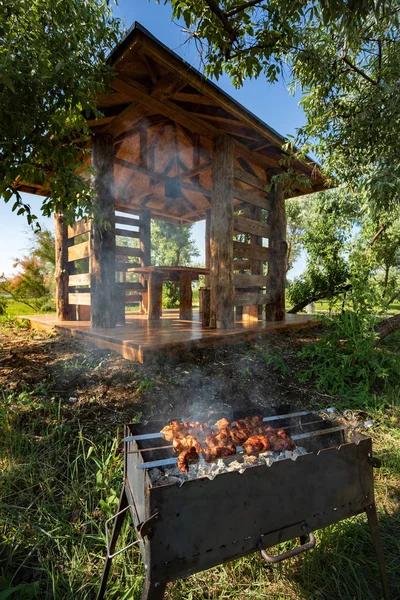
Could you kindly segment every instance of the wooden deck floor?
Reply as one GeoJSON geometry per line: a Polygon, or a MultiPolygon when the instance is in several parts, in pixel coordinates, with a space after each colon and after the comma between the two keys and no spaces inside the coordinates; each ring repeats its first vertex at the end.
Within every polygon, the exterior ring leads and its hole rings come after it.
{"type": "Polygon", "coordinates": [[[279,322],[259,322],[255,324],[248,325],[244,322],[237,322],[235,328],[223,331],[210,329],[203,327],[199,319],[198,311],[194,311],[193,320],[179,320],[179,310],[168,310],[163,312],[163,317],[158,321],[148,321],[144,316],[128,312],[126,319],[126,324],[112,329],[93,329],[87,321],[72,321],[64,322],[58,321],[55,315],[35,315],[23,317],[29,320],[33,328],[48,330],[55,329],[64,334],[81,338],[92,342],[98,347],[114,350],[127,359],[142,363],[151,361],[163,354],[184,351],[229,343],[233,343],[278,331],[287,330],[297,330],[317,325],[319,321],[314,317],[307,315],[287,315],[285,321],[279,322]]]}

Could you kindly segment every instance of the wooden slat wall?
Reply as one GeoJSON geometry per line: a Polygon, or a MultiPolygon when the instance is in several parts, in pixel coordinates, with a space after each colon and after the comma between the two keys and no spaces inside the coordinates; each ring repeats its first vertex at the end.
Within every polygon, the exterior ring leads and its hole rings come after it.
{"type": "Polygon", "coordinates": [[[81,219],[73,224],[72,226],[68,226],[68,238],[70,239],[86,233],[90,232],[91,228],[91,224],[90,220],[86,219],[81,219]]]}
{"type": "Polygon", "coordinates": [[[244,293],[236,293],[234,302],[235,306],[252,306],[266,304],[270,303],[270,296],[268,292],[266,294],[250,292],[246,292],[244,293]]]}
{"type": "Polygon", "coordinates": [[[263,275],[243,274],[235,274],[234,277],[235,288],[258,287],[266,287],[268,283],[268,277],[263,275]]]}
{"type": "Polygon", "coordinates": [[[255,187],[255,188],[264,192],[267,185],[267,182],[259,179],[253,175],[239,168],[234,168],[234,179],[255,187]]]}
{"type": "Polygon", "coordinates": [[[133,231],[116,228],[115,232],[116,236],[117,236],[140,239],[140,232],[133,231]]]}
{"type": "Polygon", "coordinates": [[[91,305],[91,296],[90,292],[78,292],[74,293],[69,293],[68,297],[70,305],[89,306],[91,305]]]}
{"type": "Polygon", "coordinates": [[[268,198],[264,195],[255,194],[254,192],[235,187],[233,192],[234,198],[251,205],[259,207],[263,209],[270,210],[271,204],[268,198]]]}
{"type": "Polygon", "coordinates": [[[268,238],[271,230],[270,225],[262,223],[253,219],[250,219],[246,217],[241,215],[234,216],[234,231],[238,233],[247,233],[256,235],[261,237],[268,238]]]}
{"type": "Polygon", "coordinates": [[[142,251],[138,248],[134,248],[121,246],[117,246],[116,249],[116,255],[118,256],[137,257],[141,257],[142,255],[142,251]]]}
{"type": "MultiPolygon", "coordinates": [[[[88,311],[81,310],[79,307],[90,307],[91,303],[90,284],[90,273],[76,274],[69,274],[68,287],[72,288],[68,295],[68,303],[70,307],[71,318],[87,320],[90,316],[88,311]],[[83,289],[75,289],[75,286],[82,286],[83,289]]],[[[68,248],[68,259],[69,263],[88,258],[90,259],[91,249],[90,243],[91,229],[91,220],[86,218],[78,221],[68,227],[68,236],[70,244],[68,248]],[[75,242],[75,238],[88,233],[88,240],[77,244],[75,242]]],[[[70,266],[70,270],[74,267],[70,266]]]]}
{"type": "Polygon", "coordinates": [[[116,246],[116,255],[118,260],[116,264],[116,272],[120,273],[118,287],[121,291],[125,305],[140,304],[142,313],[146,310],[144,296],[147,296],[147,283],[141,275],[138,282],[132,282],[126,281],[127,277],[126,271],[130,268],[145,266],[150,265],[150,211],[145,209],[140,212],[140,217],[136,213],[132,213],[118,205],[117,210],[126,213],[127,216],[115,215],[115,224],[125,226],[124,228],[117,227],[115,232],[117,236],[125,238],[138,240],[138,247],[133,248],[129,246],[116,246]],[[136,257],[139,261],[134,263],[128,262],[123,262],[122,257],[136,257]],[[128,226],[136,229],[134,230],[129,230],[125,228],[128,226]]]}
{"type": "Polygon", "coordinates": [[[234,215],[234,235],[245,234],[250,235],[250,243],[233,241],[233,257],[239,259],[233,262],[234,271],[247,270],[252,274],[235,273],[234,277],[235,293],[234,303],[236,308],[237,318],[249,321],[257,321],[261,310],[260,306],[268,304],[269,300],[268,285],[269,281],[268,277],[263,275],[263,263],[270,260],[270,249],[263,246],[263,239],[269,239],[271,235],[271,228],[269,224],[262,222],[262,209],[271,211],[271,202],[268,196],[267,181],[263,181],[253,174],[239,168],[234,168],[234,177],[236,184],[234,188],[234,197],[244,203],[246,214],[234,215]],[[243,183],[248,188],[243,190],[243,183]]]}
{"type": "Polygon", "coordinates": [[[124,217],[116,214],[115,219],[116,224],[134,226],[136,227],[140,227],[140,219],[132,217],[124,217]]]}
{"type": "Polygon", "coordinates": [[[251,266],[251,262],[248,258],[243,260],[237,260],[233,261],[233,267],[234,271],[250,270],[251,266]]]}
{"type": "Polygon", "coordinates": [[[83,286],[90,287],[90,276],[89,272],[84,274],[78,274],[70,275],[69,278],[69,285],[70,287],[75,286],[83,286]]]}
{"type": "Polygon", "coordinates": [[[233,258],[246,258],[263,261],[268,261],[270,253],[269,248],[252,246],[249,244],[241,242],[233,241],[233,258]]]}
{"type": "Polygon", "coordinates": [[[90,257],[90,238],[88,241],[77,244],[68,248],[68,261],[70,262],[81,259],[90,257]]]}

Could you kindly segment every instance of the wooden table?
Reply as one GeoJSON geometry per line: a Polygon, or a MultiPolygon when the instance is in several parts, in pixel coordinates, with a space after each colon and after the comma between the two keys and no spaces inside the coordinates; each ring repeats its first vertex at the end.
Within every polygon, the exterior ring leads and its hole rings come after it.
{"type": "Polygon", "coordinates": [[[180,287],[180,319],[192,319],[192,289],[191,282],[198,279],[200,275],[209,275],[209,269],[202,268],[186,267],[152,266],[147,267],[136,267],[127,269],[127,272],[134,273],[141,275],[148,281],[148,302],[147,309],[148,319],[159,319],[162,314],[162,281],[179,281],[180,287]]]}

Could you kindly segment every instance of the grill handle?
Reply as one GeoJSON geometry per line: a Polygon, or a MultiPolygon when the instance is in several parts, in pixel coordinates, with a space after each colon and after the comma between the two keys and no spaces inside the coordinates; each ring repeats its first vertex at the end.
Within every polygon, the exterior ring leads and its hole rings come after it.
{"type": "Polygon", "coordinates": [[[291,558],[297,555],[310,550],[314,548],[316,544],[316,540],[314,534],[311,532],[309,532],[309,541],[302,545],[286,552],[275,556],[268,554],[266,550],[260,547],[261,556],[266,562],[274,564],[282,561],[286,559],[291,558]]]}

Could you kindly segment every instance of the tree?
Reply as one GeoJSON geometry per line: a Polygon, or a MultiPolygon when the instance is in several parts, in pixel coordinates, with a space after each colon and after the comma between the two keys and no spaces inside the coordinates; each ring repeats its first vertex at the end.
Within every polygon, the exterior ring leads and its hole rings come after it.
{"type": "Polygon", "coordinates": [[[192,225],[186,225],[180,226],[156,220],[152,220],[151,227],[152,253],[152,264],[171,266],[191,266],[193,257],[198,257],[200,253],[192,236],[192,225]]]}
{"type": "MultiPolygon", "coordinates": [[[[306,197],[305,209],[298,212],[302,231],[298,244],[307,254],[307,269],[288,288],[289,298],[295,306],[288,312],[296,313],[311,302],[324,299],[336,300],[341,296],[344,303],[346,294],[353,287],[355,279],[362,273],[362,277],[370,289],[376,289],[376,297],[370,309],[376,312],[378,305],[387,306],[396,299],[400,292],[400,208],[385,216],[385,225],[381,225],[376,219],[373,212],[365,212],[358,201],[358,196],[338,189],[306,197]]],[[[302,204],[302,200],[292,200],[298,202],[302,204]]]]}
{"type": "MultiPolygon", "coordinates": [[[[344,207],[343,194],[336,191],[331,191],[313,195],[306,199],[305,208],[302,214],[302,236],[298,243],[307,253],[307,267],[304,273],[289,286],[288,291],[289,297],[294,306],[288,313],[297,313],[307,305],[318,300],[335,298],[348,287],[349,278],[348,253],[355,216],[352,202],[347,201],[346,210],[344,207]]],[[[302,200],[294,200],[291,202],[302,202],[302,200]]]]}
{"type": "Polygon", "coordinates": [[[300,201],[296,198],[288,199],[285,204],[287,221],[287,250],[286,273],[290,270],[297,259],[298,258],[302,248],[302,238],[306,221],[307,209],[310,203],[304,196],[300,201]]]}
{"type": "MultiPolygon", "coordinates": [[[[192,225],[185,225],[181,226],[153,220],[151,226],[151,256],[152,264],[168,266],[189,266],[193,264],[192,259],[201,255],[192,236],[192,225]]],[[[165,302],[170,308],[178,305],[179,299],[179,288],[177,282],[165,282],[166,297],[165,302]]]]}
{"type": "Polygon", "coordinates": [[[225,71],[236,86],[241,86],[245,78],[263,76],[273,84],[282,74],[291,79],[290,88],[300,85],[303,95],[302,103],[308,122],[298,133],[297,140],[302,146],[307,145],[324,161],[325,171],[340,181],[350,185],[378,210],[397,202],[400,189],[399,139],[398,130],[400,119],[400,62],[399,5],[392,1],[357,0],[350,2],[328,2],[321,0],[302,2],[267,0],[171,0],[174,16],[183,18],[193,39],[200,44],[208,74],[217,78],[225,71]]]}
{"type": "Polygon", "coordinates": [[[90,204],[90,185],[76,172],[84,163],[89,151],[87,147],[88,125],[85,117],[96,114],[95,98],[106,86],[111,73],[105,62],[106,54],[119,38],[119,22],[113,16],[107,0],[3,0],[0,4],[0,194],[7,202],[13,198],[13,208],[18,214],[27,213],[28,223],[36,219],[13,186],[17,178],[27,184],[48,184],[49,197],[43,200],[42,213],[47,216],[60,207],[71,212],[90,204]]]}
{"type": "Polygon", "coordinates": [[[16,258],[14,268],[18,268],[18,272],[15,276],[7,278],[3,275],[0,279],[0,290],[10,295],[15,300],[23,303],[35,310],[50,310],[54,309],[54,302],[52,301],[55,289],[54,277],[55,261],[55,243],[53,234],[48,229],[42,229],[35,233],[32,240],[27,254],[21,258],[16,258]]]}

